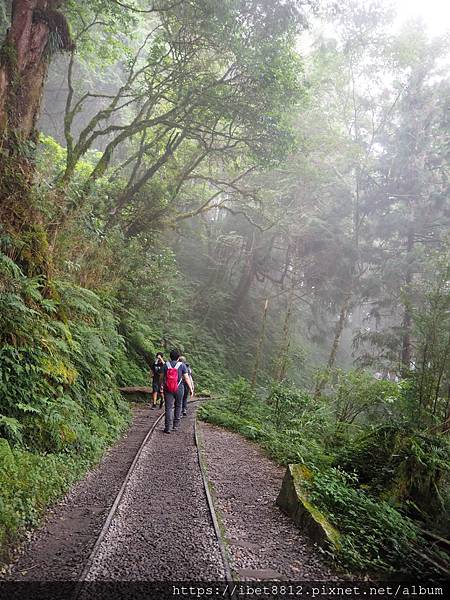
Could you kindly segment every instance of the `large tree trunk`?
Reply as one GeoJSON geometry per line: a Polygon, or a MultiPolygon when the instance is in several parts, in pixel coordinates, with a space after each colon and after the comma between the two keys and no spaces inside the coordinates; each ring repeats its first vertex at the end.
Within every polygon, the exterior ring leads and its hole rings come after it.
{"type": "Polygon", "coordinates": [[[407,235],[406,256],[407,264],[405,278],[405,290],[406,298],[404,306],[402,329],[401,370],[402,377],[407,377],[411,368],[411,337],[412,319],[411,308],[409,304],[411,294],[412,274],[412,255],[414,247],[414,233],[411,228],[407,235]]]}
{"type": "Polygon", "coordinates": [[[276,381],[281,382],[285,379],[288,363],[289,352],[291,341],[292,317],[294,302],[294,295],[295,287],[294,282],[292,282],[289,294],[283,327],[281,348],[280,349],[280,353],[276,364],[277,368],[277,372],[275,377],[276,381]]]}
{"type": "MultiPolygon", "coordinates": [[[[336,325],[334,337],[327,364],[326,371],[328,375],[332,369],[333,369],[337,355],[343,331],[346,323],[350,308],[352,296],[352,291],[350,291],[345,298],[340,311],[339,319],[336,325]]],[[[323,376],[317,379],[314,395],[315,398],[319,398],[327,381],[327,377],[323,376]]]]}
{"type": "Polygon", "coordinates": [[[2,146],[15,134],[19,141],[25,141],[32,137],[37,116],[47,64],[43,59],[44,52],[47,42],[49,29],[43,21],[35,22],[33,16],[36,9],[46,2],[39,0],[14,0],[12,7],[12,22],[2,49],[2,63],[0,69],[0,129],[2,146]]]}
{"type": "Polygon", "coordinates": [[[21,259],[25,269],[29,271],[30,256],[39,257],[37,270],[41,270],[46,252],[46,237],[40,223],[39,215],[32,205],[31,194],[35,170],[34,162],[35,146],[38,136],[36,125],[41,105],[43,88],[52,52],[73,48],[66,19],[56,9],[63,4],[63,0],[13,0],[10,28],[0,49],[0,219],[7,232],[13,236],[27,231],[27,247],[21,259]]]}
{"type": "Polygon", "coordinates": [[[234,293],[234,308],[236,312],[239,312],[243,304],[246,299],[253,282],[256,276],[255,261],[255,233],[254,232],[247,238],[244,252],[245,260],[239,281],[234,293]]]}
{"type": "Polygon", "coordinates": [[[350,291],[345,299],[341,308],[339,319],[335,330],[335,334],[327,365],[328,370],[332,369],[334,366],[341,338],[347,318],[350,306],[352,295],[350,291]]]}
{"type": "Polygon", "coordinates": [[[251,384],[253,388],[255,387],[259,369],[262,349],[264,343],[265,333],[269,303],[269,298],[266,298],[264,305],[262,321],[260,333],[255,354],[255,359],[253,371],[251,384]]]}
{"type": "Polygon", "coordinates": [[[26,141],[36,136],[35,128],[41,104],[42,91],[52,50],[66,50],[73,47],[66,22],[62,14],[54,10],[63,4],[62,0],[13,0],[11,24],[1,49],[0,78],[0,144],[3,149],[14,135],[19,141],[26,141]]]}

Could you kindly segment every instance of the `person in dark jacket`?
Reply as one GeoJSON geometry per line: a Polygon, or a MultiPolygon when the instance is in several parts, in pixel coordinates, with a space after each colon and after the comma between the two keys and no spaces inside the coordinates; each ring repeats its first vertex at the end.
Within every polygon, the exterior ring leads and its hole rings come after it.
{"type": "MultiPolygon", "coordinates": [[[[182,416],[187,416],[187,406],[190,396],[190,388],[184,383],[184,387],[182,407],[182,416]]],[[[192,370],[189,364],[184,356],[181,356],[180,359],[186,366],[188,375],[191,383],[191,389],[194,390],[194,384],[192,374],[192,370]]]]}
{"type": "Polygon", "coordinates": [[[165,424],[164,433],[170,433],[176,431],[180,423],[181,417],[184,388],[184,385],[187,385],[192,397],[194,393],[187,370],[186,365],[180,361],[180,355],[179,351],[174,349],[170,351],[170,360],[164,364],[163,371],[163,387],[165,406],[165,424]],[[166,384],[167,374],[169,369],[177,369],[177,378],[178,386],[176,392],[169,392],[166,388],[166,384]]]}
{"type": "Polygon", "coordinates": [[[162,408],[163,399],[162,388],[162,383],[164,362],[163,353],[159,351],[156,355],[155,359],[151,366],[152,376],[152,403],[151,408],[155,408],[157,405],[158,395],[160,398],[160,408],[162,408]]]}

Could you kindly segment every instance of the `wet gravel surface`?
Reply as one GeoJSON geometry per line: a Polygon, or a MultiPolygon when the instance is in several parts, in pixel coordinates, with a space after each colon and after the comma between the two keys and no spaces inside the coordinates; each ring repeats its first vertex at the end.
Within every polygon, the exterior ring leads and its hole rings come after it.
{"type": "Polygon", "coordinates": [[[319,550],[299,531],[288,517],[274,504],[280,489],[285,470],[271,461],[257,445],[236,434],[206,423],[200,423],[209,480],[213,486],[216,511],[224,527],[226,540],[232,570],[237,580],[249,580],[331,581],[338,578],[322,561],[319,550]]]}
{"type": "Polygon", "coordinates": [[[195,411],[191,408],[189,416],[183,418],[179,430],[166,435],[159,426],[144,449],[111,525],[100,547],[88,576],[89,581],[194,581],[223,580],[224,576],[222,560],[208,510],[199,467],[193,432],[193,416],[195,411]]]}
{"type": "Polygon", "coordinates": [[[82,571],[84,563],[91,550],[102,527],[111,506],[120,488],[137,450],[151,425],[162,412],[158,410],[150,409],[146,406],[137,406],[134,411],[133,421],[127,432],[114,447],[109,450],[97,466],[88,473],[86,477],[75,485],[63,500],[51,509],[42,525],[33,533],[29,541],[18,550],[16,560],[10,566],[5,579],[11,581],[59,581],[76,580],[82,571]]]}
{"type": "MultiPolygon", "coordinates": [[[[162,420],[143,451],[108,532],[99,548],[87,580],[98,582],[117,582],[224,581],[224,573],[221,555],[208,510],[194,440],[194,406],[182,421],[180,429],[168,435],[162,433],[162,420]]],[[[201,429],[209,477],[213,485],[216,509],[225,531],[232,569],[237,579],[251,581],[258,580],[329,581],[337,578],[321,561],[319,552],[274,504],[285,471],[268,459],[259,447],[236,434],[202,423],[201,429]]],[[[19,552],[6,577],[7,581],[73,581],[78,579],[136,452],[151,425],[162,412],[139,406],[135,411],[132,425],[125,436],[105,456],[96,468],[74,487],[66,497],[48,513],[46,520],[19,552]]]]}

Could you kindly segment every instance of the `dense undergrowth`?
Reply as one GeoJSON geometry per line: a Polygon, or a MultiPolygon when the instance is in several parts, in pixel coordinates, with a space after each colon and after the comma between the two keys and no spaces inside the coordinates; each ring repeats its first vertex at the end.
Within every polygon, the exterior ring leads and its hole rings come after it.
{"type": "MultiPolygon", "coordinates": [[[[107,303],[94,293],[65,281],[54,280],[50,297],[41,278],[26,277],[8,254],[0,253],[0,328],[2,345],[0,351],[0,395],[1,401],[0,434],[0,543],[3,550],[26,528],[36,525],[45,508],[66,490],[70,484],[98,459],[106,446],[116,439],[129,420],[129,409],[118,393],[115,372],[117,357],[124,354],[123,340],[118,333],[114,316],[107,303]]],[[[11,251],[8,239],[3,239],[4,247],[11,251]]]]}
{"type": "Polygon", "coordinates": [[[219,366],[222,356],[219,347],[212,359],[207,357],[207,349],[214,348],[215,340],[193,323],[183,324],[182,314],[170,324],[176,334],[167,333],[161,314],[144,314],[145,307],[127,306],[126,298],[102,291],[96,293],[67,279],[26,276],[21,269],[17,243],[4,234],[0,256],[0,545],[4,559],[12,544],[18,541],[25,530],[36,525],[47,507],[59,497],[99,459],[104,451],[120,434],[130,419],[130,409],[117,390],[122,385],[150,385],[149,362],[157,350],[178,347],[195,357],[195,376],[198,393],[211,392],[225,384],[226,377],[219,366]]]}
{"type": "MultiPolygon", "coordinates": [[[[149,364],[157,351],[177,347],[186,353],[193,366],[198,394],[225,388],[229,376],[223,368],[225,347],[183,308],[183,283],[172,251],[154,239],[146,252],[142,254],[142,245],[126,242],[121,234],[105,239],[96,227],[96,217],[94,211],[64,234],[54,250],[50,273],[44,263],[49,254],[48,234],[40,228],[13,235],[0,229],[0,555],[6,556],[7,549],[18,540],[26,529],[36,525],[46,508],[92,465],[118,436],[130,420],[130,409],[117,389],[122,386],[150,385],[149,364]]],[[[42,136],[38,155],[39,183],[34,191],[34,200],[51,219],[50,189],[64,162],[66,151],[50,137],[42,136]]],[[[93,167],[89,156],[78,165],[68,194],[75,201],[83,190],[84,180],[93,167]]],[[[95,187],[96,201],[100,204],[111,190],[111,183],[102,179],[95,187]]]]}
{"type": "Polygon", "coordinates": [[[240,379],[233,384],[227,397],[220,402],[209,403],[200,409],[201,419],[231,429],[260,444],[280,464],[301,463],[308,467],[312,478],[305,480],[310,497],[340,533],[340,549],[330,546],[327,552],[341,567],[352,572],[422,576],[427,573],[442,577],[445,560],[438,550],[431,551],[421,532],[423,528],[447,535],[449,507],[449,444],[443,437],[420,430],[419,425],[405,416],[403,404],[408,385],[376,380],[363,372],[339,373],[339,382],[329,395],[316,399],[306,393],[281,385],[274,387],[266,399],[257,398],[246,380],[240,379]],[[355,418],[343,418],[342,407],[343,396],[348,409],[359,416],[355,418]],[[353,385],[356,392],[348,394],[353,385]]]}

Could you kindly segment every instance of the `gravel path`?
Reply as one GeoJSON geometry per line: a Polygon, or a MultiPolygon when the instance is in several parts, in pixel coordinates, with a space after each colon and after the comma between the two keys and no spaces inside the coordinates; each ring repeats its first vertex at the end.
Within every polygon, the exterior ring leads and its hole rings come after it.
{"type": "MultiPolygon", "coordinates": [[[[88,577],[89,581],[106,582],[224,581],[224,572],[221,556],[209,514],[199,467],[193,432],[195,407],[183,418],[180,430],[169,435],[164,434],[160,423],[142,453],[108,532],[100,546],[88,577]]],[[[269,460],[257,446],[236,434],[202,423],[201,428],[209,477],[213,483],[216,506],[226,534],[232,569],[239,580],[330,580],[336,577],[321,563],[319,553],[274,504],[285,471],[269,460]]],[[[43,524],[21,550],[6,579],[10,581],[74,581],[79,577],[137,449],[160,412],[139,406],[135,411],[133,423],[128,432],[91,472],[51,511],[43,524]]]]}
{"type": "Polygon", "coordinates": [[[182,419],[180,430],[167,435],[158,428],[142,453],[110,528],[101,545],[89,575],[89,581],[214,581],[224,580],[222,560],[208,510],[199,467],[193,433],[193,416],[195,411],[191,408],[189,416],[182,419]]]}
{"type": "Polygon", "coordinates": [[[114,447],[109,450],[97,466],[82,480],[76,484],[61,502],[51,509],[42,525],[34,532],[29,541],[19,549],[16,561],[11,565],[6,579],[16,581],[57,581],[77,580],[83,568],[83,564],[92,548],[129,467],[152,422],[162,413],[158,410],[152,410],[145,406],[138,406],[134,411],[133,421],[127,432],[114,447]]]}
{"type": "Polygon", "coordinates": [[[321,561],[319,551],[308,539],[303,536],[288,517],[283,514],[275,504],[275,500],[280,490],[285,469],[273,463],[257,445],[236,434],[206,423],[200,423],[209,479],[213,485],[215,506],[224,527],[232,570],[238,580],[252,580],[329,581],[337,578],[321,561]]]}

